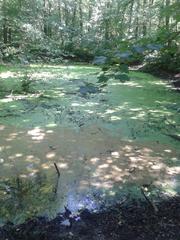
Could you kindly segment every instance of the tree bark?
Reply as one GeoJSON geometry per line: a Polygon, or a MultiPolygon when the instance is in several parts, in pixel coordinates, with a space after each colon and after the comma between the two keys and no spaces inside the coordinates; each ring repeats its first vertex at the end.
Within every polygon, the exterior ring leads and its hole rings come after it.
{"type": "Polygon", "coordinates": [[[143,26],[142,33],[144,37],[147,35],[147,23],[146,14],[147,0],[143,0],[143,26]]]}
{"type": "Polygon", "coordinates": [[[83,30],[83,17],[82,4],[82,0],[79,0],[79,12],[80,20],[79,18],[80,30],[80,36],[82,40],[83,30]]]}
{"type": "Polygon", "coordinates": [[[5,17],[3,25],[3,40],[4,44],[7,44],[8,42],[8,31],[7,20],[5,17]]]}
{"type": "MultiPolygon", "coordinates": [[[[167,32],[168,31],[169,31],[170,18],[168,13],[166,13],[165,22],[167,32]]],[[[165,6],[167,9],[170,5],[170,0],[166,0],[165,2],[165,6]]]]}

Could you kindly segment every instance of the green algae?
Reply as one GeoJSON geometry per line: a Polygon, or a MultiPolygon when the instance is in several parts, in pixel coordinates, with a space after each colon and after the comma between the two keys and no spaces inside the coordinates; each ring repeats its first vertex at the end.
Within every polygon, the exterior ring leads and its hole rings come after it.
{"type": "Polygon", "coordinates": [[[76,124],[69,120],[69,112],[73,113],[74,118],[82,114],[82,118],[86,124],[92,124],[92,117],[88,116],[93,114],[94,121],[98,121],[105,127],[115,133],[122,132],[122,137],[136,139],[141,139],[145,140],[149,138],[154,140],[167,142],[171,140],[177,142],[166,135],[168,133],[179,133],[179,111],[180,105],[179,94],[172,89],[167,83],[148,74],[137,72],[130,72],[131,81],[124,83],[110,80],[108,86],[99,94],[88,96],[89,99],[83,99],[78,92],[79,88],[86,83],[97,84],[97,72],[100,70],[96,67],[79,65],[71,66],[33,66],[21,69],[21,67],[3,67],[1,70],[2,78],[0,83],[10,96],[9,98],[5,97],[0,99],[1,119],[1,123],[12,124],[28,127],[28,122],[31,122],[31,126],[45,126],[51,124],[61,125],[65,124],[74,127],[78,127],[78,120],[75,120],[76,124]],[[30,75],[32,83],[31,87],[34,94],[30,95],[21,93],[21,82],[25,73],[30,75]],[[32,108],[33,104],[37,107],[31,112],[25,110],[32,108]],[[47,109],[52,112],[50,117],[46,117],[47,109]],[[11,108],[13,112],[12,117],[10,117],[11,108]],[[54,111],[58,104],[59,109],[54,111]],[[7,115],[9,117],[3,118],[7,115]]]}

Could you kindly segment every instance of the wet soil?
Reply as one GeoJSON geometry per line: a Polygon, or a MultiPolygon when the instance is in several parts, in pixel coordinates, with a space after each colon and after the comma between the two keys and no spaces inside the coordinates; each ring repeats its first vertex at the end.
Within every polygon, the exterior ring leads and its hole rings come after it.
{"type": "Polygon", "coordinates": [[[70,239],[75,240],[131,240],[180,240],[180,197],[175,197],[166,199],[157,203],[156,202],[157,211],[156,213],[146,201],[132,201],[127,204],[126,202],[120,203],[106,210],[96,213],[91,213],[86,209],[78,213],[76,217],[69,215],[72,213],[67,209],[63,214],[59,214],[57,217],[50,221],[45,218],[39,218],[31,219],[20,225],[15,225],[9,223],[0,229],[0,239],[3,240],[58,240],[66,240],[70,239]]]}

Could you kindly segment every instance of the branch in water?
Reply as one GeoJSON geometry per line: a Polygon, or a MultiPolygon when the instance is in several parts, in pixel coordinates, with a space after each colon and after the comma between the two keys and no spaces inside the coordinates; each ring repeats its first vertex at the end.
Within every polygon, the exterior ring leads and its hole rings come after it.
{"type": "Polygon", "coordinates": [[[60,172],[58,167],[56,163],[54,163],[54,165],[58,175],[58,179],[60,176],[60,172]]]}

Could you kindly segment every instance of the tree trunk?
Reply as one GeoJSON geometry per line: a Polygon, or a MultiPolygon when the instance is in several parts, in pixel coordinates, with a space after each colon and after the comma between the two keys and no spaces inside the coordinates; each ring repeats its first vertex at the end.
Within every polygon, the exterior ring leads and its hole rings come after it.
{"type": "Polygon", "coordinates": [[[4,44],[7,44],[8,42],[8,32],[7,19],[4,19],[3,28],[3,40],[4,44]]]}
{"type": "Polygon", "coordinates": [[[147,26],[146,23],[147,25],[146,13],[147,1],[145,0],[143,2],[143,26],[142,33],[144,37],[147,35],[147,26]]]}
{"type": "Polygon", "coordinates": [[[50,11],[51,6],[49,1],[45,0],[44,1],[44,34],[49,37],[53,36],[52,35],[52,31],[51,26],[48,22],[48,16],[49,18],[50,14],[51,9],[50,11]]]}
{"type": "Polygon", "coordinates": [[[82,4],[82,0],[79,0],[79,12],[80,20],[79,18],[80,28],[80,34],[82,40],[83,30],[83,17],[82,4]]]}
{"type": "Polygon", "coordinates": [[[138,17],[139,13],[140,4],[139,0],[137,2],[136,14],[135,27],[135,39],[138,40],[139,34],[139,15],[138,17]]]}
{"type": "Polygon", "coordinates": [[[106,7],[105,22],[105,41],[108,42],[110,38],[110,32],[109,34],[110,24],[109,19],[107,17],[109,13],[110,3],[111,2],[107,2],[106,7]]]}
{"type": "Polygon", "coordinates": [[[130,7],[130,14],[129,12],[130,15],[129,20],[128,33],[129,35],[131,32],[131,28],[132,20],[133,12],[134,0],[132,0],[130,7]]]}
{"type": "MultiPolygon", "coordinates": [[[[169,13],[166,13],[165,22],[167,32],[168,31],[169,31],[170,20],[169,13]]],[[[170,5],[170,0],[165,0],[165,6],[167,9],[170,5]]]]}

